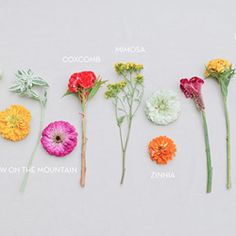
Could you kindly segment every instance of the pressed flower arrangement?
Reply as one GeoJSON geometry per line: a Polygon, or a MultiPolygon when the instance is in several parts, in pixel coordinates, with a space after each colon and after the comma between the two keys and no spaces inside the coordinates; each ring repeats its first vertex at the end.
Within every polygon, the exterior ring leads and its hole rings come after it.
{"type": "Polygon", "coordinates": [[[207,188],[205,192],[210,193],[212,189],[212,170],[213,170],[211,162],[211,156],[209,140],[208,133],[208,129],[205,112],[205,108],[201,91],[201,88],[204,83],[204,82],[201,78],[197,77],[193,77],[189,79],[184,78],[180,80],[180,88],[181,90],[184,94],[186,98],[191,98],[194,102],[197,108],[201,114],[203,122],[204,133],[207,162],[207,188]]]}
{"type": "Polygon", "coordinates": [[[41,142],[44,148],[48,153],[48,154],[59,157],[63,157],[67,155],[73,151],[77,144],[77,137],[78,135],[75,128],[70,123],[63,121],[56,121],[51,123],[44,129],[42,133],[41,142]]]}
{"type": "Polygon", "coordinates": [[[123,184],[125,176],[126,166],[125,162],[126,158],[126,153],[128,145],[133,119],[141,103],[143,96],[144,89],[143,82],[143,75],[140,73],[143,69],[143,65],[139,64],[131,63],[116,63],[115,66],[116,73],[123,79],[120,82],[108,85],[105,94],[106,98],[112,100],[115,108],[115,112],[116,120],[119,131],[122,153],[122,172],[120,184],[123,184]]]}
{"type": "Polygon", "coordinates": [[[176,93],[171,90],[159,90],[152,94],[152,96],[147,99],[146,104],[145,112],[147,116],[148,119],[155,124],[160,125],[167,125],[173,122],[178,119],[180,112],[180,102],[176,94],[176,93]]]}
{"type": "Polygon", "coordinates": [[[235,74],[235,69],[233,68],[231,63],[224,59],[214,59],[210,61],[209,62],[205,69],[205,77],[208,78],[212,78],[216,79],[220,86],[221,92],[223,99],[226,127],[226,138],[227,158],[227,189],[231,189],[231,166],[230,161],[231,163],[230,156],[230,122],[228,108],[227,104],[228,92],[228,87],[231,79],[235,74]]]}
{"type": "MultiPolygon", "coordinates": [[[[22,97],[28,97],[38,102],[41,108],[40,117],[39,133],[33,150],[27,165],[27,169],[20,187],[20,191],[25,191],[30,172],[40,141],[46,152],[50,155],[62,158],[71,153],[77,145],[78,137],[75,127],[68,122],[64,121],[57,121],[50,123],[43,129],[44,116],[47,99],[47,90],[49,86],[47,81],[36,75],[30,70],[19,70],[16,74],[16,82],[10,87],[10,91],[15,93],[22,97]]],[[[126,171],[126,165],[127,151],[133,123],[135,115],[139,108],[143,98],[144,90],[144,78],[142,74],[143,65],[134,63],[118,63],[114,65],[117,74],[121,79],[119,82],[108,85],[105,94],[106,98],[112,100],[115,111],[115,117],[119,132],[122,155],[122,170],[120,184],[124,183],[126,171]]],[[[88,101],[92,99],[105,82],[92,71],[84,71],[74,73],[70,76],[67,91],[64,95],[76,95],[81,105],[82,114],[81,119],[82,131],[81,154],[81,172],[80,183],[81,187],[85,187],[86,171],[86,150],[87,142],[86,131],[87,107],[88,101]]],[[[228,87],[231,79],[235,74],[235,70],[227,60],[223,59],[213,59],[207,64],[204,74],[206,78],[213,78],[217,80],[222,94],[225,115],[226,131],[227,165],[227,189],[231,189],[231,173],[230,144],[230,126],[227,99],[228,101],[228,87]]],[[[145,104],[145,114],[150,121],[157,125],[167,125],[178,119],[180,112],[180,102],[176,94],[170,90],[158,90],[149,97],[145,104]]],[[[0,136],[8,140],[15,142],[20,141],[26,138],[30,131],[31,114],[29,110],[20,105],[13,105],[0,112],[0,136]]],[[[191,98],[194,102],[197,109],[201,114],[204,133],[205,146],[207,166],[207,180],[206,193],[212,192],[212,180],[213,170],[211,160],[211,155],[209,138],[205,107],[201,91],[204,81],[198,77],[193,77],[189,79],[185,78],[180,80],[180,88],[186,98],[191,98]]],[[[151,160],[160,165],[166,165],[176,154],[176,146],[173,140],[166,136],[159,136],[151,140],[148,145],[148,149],[151,160]]],[[[0,69],[0,79],[4,76],[0,69]]]]}
{"type": "Polygon", "coordinates": [[[83,187],[85,186],[86,168],[86,143],[87,145],[86,129],[87,106],[88,101],[91,100],[100,88],[106,81],[102,81],[101,78],[96,76],[94,72],[90,71],[83,71],[81,72],[77,72],[72,74],[70,77],[68,85],[68,89],[65,95],[70,95],[72,94],[76,96],[79,100],[81,105],[82,113],[82,136],[81,167],[81,171],[80,186],[83,187]]]}
{"type": "Polygon", "coordinates": [[[166,165],[168,162],[169,161],[173,159],[173,158],[176,154],[176,146],[173,140],[166,136],[160,136],[155,138],[149,143],[148,147],[151,160],[156,162],[157,164],[166,165]]]}
{"type": "Polygon", "coordinates": [[[14,84],[10,87],[10,91],[16,93],[21,96],[31,98],[37,101],[40,105],[41,110],[40,115],[40,120],[39,131],[36,143],[30,158],[27,166],[27,170],[23,179],[20,189],[21,192],[24,192],[28,179],[30,171],[38,146],[40,142],[41,133],[43,125],[45,108],[47,101],[47,89],[49,85],[48,84],[44,79],[38,76],[34,75],[34,74],[30,69],[28,70],[20,70],[15,74],[17,78],[14,84]]]}

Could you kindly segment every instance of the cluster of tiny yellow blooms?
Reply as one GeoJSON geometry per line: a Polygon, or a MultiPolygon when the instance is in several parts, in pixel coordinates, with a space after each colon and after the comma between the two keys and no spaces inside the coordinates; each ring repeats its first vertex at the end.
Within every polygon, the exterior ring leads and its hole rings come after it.
{"type": "Polygon", "coordinates": [[[208,64],[205,71],[205,77],[208,77],[212,75],[210,74],[219,74],[223,73],[231,68],[231,64],[226,60],[224,59],[220,59],[221,58],[217,59],[214,59],[208,62],[208,64]]]}
{"type": "Polygon", "coordinates": [[[143,75],[139,74],[138,74],[135,79],[136,83],[138,84],[142,84],[144,80],[144,79],[143,75]]]}
{"type": "Polygon", "coordinates": [[[30,112],[24,107],[20,105],[13,105],[8,108],[0,113],[0,134],[6,139],[13,141],[19,141],[25,138],[28,134],[30,130],[30,126],[31,116],[30,112]]]}
{"type": "Polygon", "coordinates": [[[105,93],[106,98],[109,98],[116,97],[117,94],[127,85],[126,81],[123,80],[117,83],[109,84],[107,87],[107,91],[105,93]]]}
{"type": "Polygon", "coordinates": [[[115,65],[115,69],[118,74],[122,74],[128,72],[138,72],[142,70],[143,69],[143,65],[142,64],[138,64],[130,62],[126,63],[116,63],[115,65]]]}

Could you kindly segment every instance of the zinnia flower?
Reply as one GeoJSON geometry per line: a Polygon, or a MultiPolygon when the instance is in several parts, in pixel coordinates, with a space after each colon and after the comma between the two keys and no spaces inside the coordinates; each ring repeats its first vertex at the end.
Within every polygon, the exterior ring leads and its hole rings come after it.
{"type": "Polygon", "coordinates": [[[156,92],[146,101],[146,107],[145,112],[149,120],[158,125],[166,125],[174,121],[179,117],[180,111],[180,102],[177,96],[173,91],[169,90],[160,90],[156,92]]]}
{"type": "Polygon", "coordinates": [[[218,75],[221,74],[222,74],[230,70],[232,66],[227,60],[219,58],[218,59],[214,59],[208,62],[207,66],[206,67],[205,74],[204,72],[205,77],[209,77],[210,76],[215,78],[218,79],[218,75]]]}
{"type": "Polygon", "coordinates": [[[230,165],[231,160],[230,159],[230,122],[228,108],[227,102],[228,94],[228,87],[231,79],[235,74],[235,69],[232,68],[232,64],[227,61],[228,60],[222,59],[215,59],[210,61],[206,67],[205,72],[205,77],[208,78],[208,77],[215,78],[218,82],[220,86],[221,92],[223,99],[226,127],[226,138],[227,158],[227,189],[231,189],[231,174],[230,165]]]}
{"type": "Polygon", "coordinates": [[[20,105],[12,105],[4,111],[0,112],[0,134],[6,139],[13,141],[19,141],[23,139],[29,134],[30,128],[31,115],[29,111],[24,107],[20,105]]]}
{"type": "Polygon", "coordinates": [[[77,144],[77,135],[78,135],[74,127],[70,123],[63,121],[57,121],[51,123],[44,129],[42,133],[41,142],[45,150],[51,155],[53,155],[59,157],[63,157],[67,155],[73,151],[77,144]]]}
{"type": "Polygon", "coordinates": [[[96,75],[91,71],[85,71],[81,72],[72,74],[69,80],[68,87],[68,88],[71,93],[74,93],[78,92],[79,89],[87,89],[91,88],[94,84],[96,80],[96,75]]]}
{"type": "Polygon", "coordinates": [[[149,152],[151,160],[156,162],[158,164],[167,164],[176,154],[176,146],[172,139],[169,138],[165,136],[161,136],[154,138],[149,144],[148,149],[149,147],[149,152]]]}
{"type": "Polygon", "coordinates": [[[205,146],[207,161],[207,193],[211,192],[212,186],[212,172],[211,157],[209,139],[208,134],[208,130],[205,112],[205,108],[202,96],[201,89],[204,82],[201,78],[197,77],[193,77],[190,79],[181,79],[180,82],[180,88],[186,97],[186,98],[190,98],[194,101],[196,106],[201,113],[202,117],[204,132],[205,142],[205,146]]]}

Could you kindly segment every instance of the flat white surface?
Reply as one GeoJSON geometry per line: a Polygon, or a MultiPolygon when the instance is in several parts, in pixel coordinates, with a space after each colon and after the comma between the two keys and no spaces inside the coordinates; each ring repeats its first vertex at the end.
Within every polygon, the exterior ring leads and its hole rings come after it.
{"type": "MultiPolygon", "coordinates": [[[[23,166],[27,163],[38,133],[39,108],[37,103],[10,93],[7,89],[14,80],[14,74],[17,69],[29,68],[49,81],[50,85],[45,125],[54,120],[67,120],[77,127],[81,139],[80,125],[79,104],[72,96],[61,99],[66,87],[69,76],[72,72],[90,69],[101,75],[106,80],[117,81],[113,66],[116,61],[134,61],[145,65],[145,98],[158,89],[173,89],[178,93],[182,104],[182,112],[178,121],[166,127],[156,127],[145,118],[143,104],[135,119],[128,150],[127,165],[127,173],[124,186],[119,185],[121,170],[120,143],[111,102],[105,100],[103,94],[105,89],[100,90],[88,108],[87,186],[84,190],[79,187],[79,174],[31,174],[26,193],[20,194],[18,190],[23,174],[0,174],[0,223],[0,235],[9,236],[72,236],[76,235],[91,236],[132,236],[155,235],[170,236],[175,235],[218,236],[235,234],[236,198],[236,115],[235,107],[236,95],[236,80],[231,81],[229,92],[229,103],[232,137],[232,173],[233,189],[229,192],[225,190],[226,174],[225,127],[222,103],[218,85],[214,80],[207,80],[202,90],[207,110],[214,173],[212,194],[205,194],[206,174],[206,166],[203,133],[200,116],[191,101],[184,98],[178,88],[179,79],[183,77],[202,76],[204,67],[208,60],[217,57],[224,57],[236,65],[236,1],[201,0],[203,1],[162,1],[158,0],[136,1],[104,1],[45,1],[8,1],[0,0],[0,68],[4,70],[4,78],[0,83],[0,105],[1,111],[15,102],[24,105],[32,112],[32,131],[26,140],[14,144],[0,138],[0,166],[23,166]],[[155,165],[149,158],[147,151],[147,144],[154,136],[167,135],[175,141],[178,149],[176,158],[164,167],[155,165]],[[63,63],[62,57],[71,56],[99,56],[102,63],[63,63]],[[143,47],[147,53],[115,53],[115,47],[143,47]],[[176,178],[151,178],[153,172],[173,172],[176,178]]],[[[65,159],[50,158],[40,146],[34,163],[35,167],[54,166],[80,167],[80,141],[75,151],[65,159]]]]}

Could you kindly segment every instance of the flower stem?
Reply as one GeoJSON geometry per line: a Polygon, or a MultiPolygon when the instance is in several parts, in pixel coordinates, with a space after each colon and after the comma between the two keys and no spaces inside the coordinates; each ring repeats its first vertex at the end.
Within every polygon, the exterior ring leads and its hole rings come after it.
{"type": "Polygon", "coordinates": [[[81,187],[85,187],[85,183],[86,169],[86,145],[87,141],[86,134],[86,104],[85,102],[81,102],[83,103],[82,106],[83,115],[82,118],[82,137],[81,160],[81,172],[80,185],[81,187]]]}
{"type": "Polygon", "coordinates": [[[20,187],[20,192],[24,192],[28,181],[30,170],[32,166],[33,161],[38,147],[40,142],[41,132],[43,127],[44,117],[44,113],[45,111],[44,106],[42,102],[40,102],[40,123],[38,135],[37,140],[32,153],[27,165],[27,169],[20,187]]]}
{"type": "Polygon", "coordinates": [[[202,115],[204,131],[205,142],[205,146],[207,161],[207,188],[206,192],[209,193],[211,192],[212,188],[212,174],[213,170],[211,162],[210,143],[209,145],[209,143],[208,128],[205,113],[203,110],[201,113],[202,115]]]}
{"type": "Polygon", "coordinates": [[[230,125],[228,109],[227,104],[227,97],[225,96],[223,96],[224,106],[225,117],[226,127],[226,139],[227,155],[227,189],[230,189],[231,187],[231,168],[230,161],[231,163],[230,154],[230,125]]]}
{"type": "Polygon", "coordinates": [[[126,150],[123,150],[122,153],[122,174],[120,184],[122,185],[124,180],[125,174],[125,169],[126,171],[125,164],[126,150]]]}

